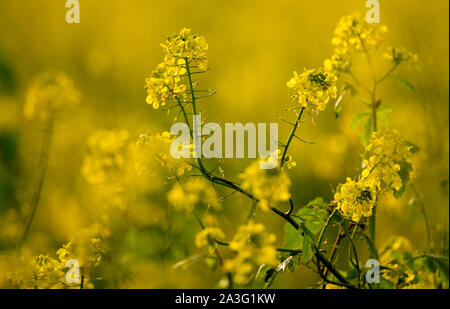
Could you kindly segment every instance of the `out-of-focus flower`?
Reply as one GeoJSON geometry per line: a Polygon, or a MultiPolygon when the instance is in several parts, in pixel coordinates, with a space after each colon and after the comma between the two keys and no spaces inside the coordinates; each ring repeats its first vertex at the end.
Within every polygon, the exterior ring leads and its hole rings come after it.
{"type": "Polygon", "coordinates": [[[224,261],[224,266],[225,270],[234,274],[234,281],[239,284],[247,284],[251,279],[251,274],[262,265],[274,266],[278,264],[274,243],[276,239],[275,235],[267,232],[263,224],[257,223],[251,221],[244,225],[240,226],[237,232],[230,243],[229,248],[236,253],[236,257],[224,261]]]}
{"type": "Polygon", "coordinates": [[[400,236],[393,236],[388,239],[383,245],[381,249],[379,258],[380,264],[384,266],[390,268],[383,272],[383,277],[393,283],[395,287],[400,284],[404,286],[409,285],[415,279],[415,274],[407,267],[405,257],[409,256],[412,248],[409,240],[404,237],[400,236]]]}
{"type": "Polygon", "coordinates": [[[258,205],[265,211],[269,210],[269,205],[281,202],[288,201],[291,196],[289,190],[291,182],[285,171],[276,168],[272,169],[260,169],[260,162],[267,159],[259,159],[247,167],[239,177],[243,180],[242,187],[246,190],[250,190],[259,200],[258,205]]]}
{"type": "Polygon", "coordinates": [[[37,76],[32,83],[26,95],[24,110],[24,114],[27,119],[38,119],[36,120],[46,121],[53,117],[54,113],[66,108],[75,106],[81,101],[81,94],[75,87],[73,82],[65,73],[49,71],[37,76]]]}
{"type": "Polygon", "coordinates": [[[215,239],[224,239],[225,235],[221,229],[217,227],[206,227],[206,228],[202,230],[196,235],[195,239],[195,243],[197,247],[204,247],[209,245],[213,245],[215,243],[213,243],[215,239]]]}
{"type": "Polygon", "coordinates": [[[375,47],[383,41],[384,35],[387,31],[387,26],[377,23],[368,23],[364,16],[359,13],[353,13],[353,14],[342,17],[337,26],[334,33],[331,44],[335,47],[335,53],[338,55],[342,55],[351,54],[356,51],[367,51],[370,49],[375,47]]]}
{"type": "Polygon", "coordinates": [[[167,169],[172,175],[181,176],[187,171],[191,171],[192,167],[182,159],[176,159],[171,156],[170,151],[170,146],[174,138],[171,137],[169,132],[162,132],[164,133],[152,135],[148,133],[144,133],[140,134],[137,143],[136,141],[135,162],[135,168],[138,173],[148,172],[163,167],[167,169]]]}
{"type": "Polygon", "coordinates": [[[93,133],[88,139],[88,152],[84,160],[81,172],[88,182],[94,184],[103,184],[108,181],[120,179],[123,175],[120,175],[122,167],[126,164],[125,155],[128,146],[129,136],[129,132],[124,130],[120,131],[115,130],[111,131],[102,131],[104,130],[93,133]]]}
{"type": "Polygon", "coordinates": [[[310,108],[311,111],[317,114],[321,111],[324,111],[330,98],[336,98],[337,90],[336,83],[337,77],[333,74],[329,72],[324,72],[320,69],[309,69],[300,74],[294,71],[294,76],[287,82],[287,86],[294,90],[293,97],[299,102],[301,107],[310,108]]]}
{"type": "Polygon", "coordinates": [[[105,250],[100,239],[96,238],[84,239],[82,236],[75,241],[71,241],[61,247],[56,253],[57,257],[55,258],[48,254],[41,254],[30,259],[23,257],[20,260],[20,270],[10,272],[6,275],[13,287],[35,289],[76,288],[80,287],[81,282],[70,283],[66,282],[67,266],[67,262],[72,259],[78,261],[83,280],[83,288],[94,288],[89,276],[90,271],[101,262],[105,250]]]}
{"type": "Polygon", "coordinates": [[[418,55],[407,51],[404,47],[399,48],[393,47],[389,47],[385,53],[384,52],[383,57],[394,62],[395,64],[399,64],[404,62],[410,64],[414,64],[418,62],[418,55]]]}
{"type": "Polygon", "coordinates": [[[206,180],[200,179],[194,179],[190,178],[183,184],[176,182],[168,194],[168,200],[171,205],[177,210],[185,210],[190,211],[194,210],[195,206],[201,203],[219,210],[221,206],[216,193],[213,187],[206,180]]]}
{"type": "Polygon", "coordinates": [[[332,40],[332,44],[334,47],[334,52],[330,59],[326,59],[324,62],[324,71],[333,72],[338,75],[339,73],[348,71],[351,65],[351,61],[352,57],[355,52],[368,52],[379,45],[384,40],[384,35],[387,31],[387,27],[378,23],[367,23],[367,22],[364,16],[358,13],[351,14],[353,15],[344,16],[339,22],[335,30],[332,40]]]}

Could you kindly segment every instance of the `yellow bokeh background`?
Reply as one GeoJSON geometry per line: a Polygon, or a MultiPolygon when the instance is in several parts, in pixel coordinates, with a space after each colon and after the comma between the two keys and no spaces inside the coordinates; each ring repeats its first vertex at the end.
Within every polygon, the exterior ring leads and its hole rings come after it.
{"type": "MultiPolygon", "coordinates": [[[[163,53],[159,45],[168,35],[187,27],[204,36],[209,44],[208,57],[211,70],[201,76],[202,88],[217,88],[217,94],[201,103],[200,108],[207,122],[279,122],[281,140],[288,135],[291,126],[279,120],[277,116],[293,121],[293,114],[283,110],[291,105],[286,83],[294,70],[318,67],[332,54],[331,38],[337,23],[342,16],[358,11],[366,13],[364,0],[340,1],[192,1],[184,0],[162,1],[136,0],[132,1],[80,0],[80,24],[69,24],[65,22],[66,9],[64,0],[1,0],[0,5],[0,63],[10,71],[9,86],[0,88],[0,130],[17,142],[17,170],[11,174],[2,173],[2,187],[14,183],[17,207],[27,202],[33,189],[40,144],[40,131],[23,118],[25,94],[34,76],[49,69],[63,71],[72,78],[83,96],[82,104],[56,121],[47,175],[35,220],[26,247],[34,254],[53,252],[70,239],[73,232],[84,227],[92,219],[90,209],[95,206],[95,194],[80,174],[88,136],[96,130],[126,129],[134,139],[141,131],[161,132],[169,129],[173,118],[145,103],[145,79],[162,59],[163,53]]],[[[386,46],[402,46],[419,55],[418,67],[401,67],[398,72],[413,84],[416,92],[410,90],[391,78],[379,88],[378,95],[395,110],[390,114],[391,126],[422,149],[414,160],[417,166],[414,184],[426,208],[433,227],[434,238],[448,245],[449,109],[449,17],[447,1],[380,0],[381,22],[388,27],[386,46]]],[[[155,195],[148,204],[131,205],[128,215],[134,225],[116,227],[127,232],[116,243],[116,252],[127,278],[117,282],[110,277],[112,271],[103,269],[101,287],[176,288],[212,288],[221,277],[220,271],[197,264],[186,270],[174,269],[173,264],[197,252],[192,242],[198,226],[178,240],[184,247],[169,255],[157,251],[163,245],[149,233],[142,237],[140,230],[162,215],[151,209],[152,202],[166,208],[165,179],[153,179],[155,195]]],[[[298,166],[288,173],[292,181],[291,194],[299,206],[319,196],[331,201],[334,188],[348,176],[353,177],[360,166],[361,147],[357,130],[350,128],[351,118],[365,106],[352,100],[345,100],[341,117],[336,120],[332,103],[313,123],[310,117],[302,124],[297,135],[315,144],[305,144],[296,140],[290,150],[298,166]]],[[[380,202],[377,217],[377,244],[393,235],[406,236],[417,250],[427,247],[424,225],[419,208],[411,201],[418,198],[410,192],[398,200],[387,198],[380,202]]],[[[227,236],[231,237],[238,223],[235,218],[246,217],[249,201],[234,195],[225,201],[222,223],[227,236]]],[[[273,286],[279,288],[299,288],[317,283],[318,276],[303,266],[292,273],[288,272],[278,277],[273,286]]],[[[15,234],[14,215],[7,212],[11,202],[1,195],[1,239],[15,234]]],[[[276,236],[282,247],[284,222],[274,215],[261,213],[260,218],[276,236]]],[[[222,167],[230,178],[238,181],[238,175],[250,162],[245,159],[226,159],[222,167]]],[[[376,65],[379,75],[389,67],[381,61],[376,65]]],[[[195,224],[195,220],[187,218],[174,224],[195,224]]],[[[8,255],[8,250],[1,246],[0,256],[8,255]]],[[[368,73],[362,68],[359,73],[364,79],[368,73]]],[[[0,273],[5,271],[3,259],[0,263],[0,273]]],[[[7,287],[7,282],[0,280],[0,286],[7,287]]]]}

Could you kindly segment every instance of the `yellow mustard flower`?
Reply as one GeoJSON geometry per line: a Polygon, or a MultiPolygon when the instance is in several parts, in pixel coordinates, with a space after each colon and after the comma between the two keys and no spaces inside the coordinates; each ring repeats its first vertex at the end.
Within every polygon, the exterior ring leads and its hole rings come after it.
{"type": "Polygon", "coordinates": [[[195,62],[199,67],[201,69],[205,70],[207,66],[207,57],[206,52],[208,49],[208,45],[204,37],[191,33],[191,29],[183,28],[179,33],[169,36],[165,42],[161,44],[167,55],[174,57],[180,60],[179,64],[184,65],[184,59],[186,59],[190,62],[195,62]]]}
{"type": "Polygon", "coordinates": [[[195,238],[195,243],[198,248],[203,247],[214,244],[214,242],[213,244],[214,239],[224,239],[225,235],[221,229],[217,227],[206,227],[206,228],[202,230],[198,233],[197,234],[195,238]]]}
{"type": "Polygon", "coordinates": [[[101,130],[91,135],[88,139],[88,152],[85,157],[81,172],[87,181],[92,184],[102,184],[108,181],[110,182],[112,177],[120,178],[122,176],[118,174],[126,163],[125,156],[128,147],[129,135],[128,131],[122,130],[115,130],[109,131],[101,130]]]}
{"type": "Polygon", "coordinates": [[[174,185],[168,194],[168,199],[169,203],[173,206],[175,210],[185,210],[190,211],[194,210],[195,206],[201,203],[219,210],[221,206],[216,192],[210,183],[206,181],[207,180],[190,178],[186,182],[182,184],[178,182],[174,184],[174,185]]]}
{"type": "Polygon", "coordinates": [[[387,51],[383,54],[383,57],[387,59],[392,61],[397,64],[404,63],[402,62],[409,64],[414,64],[418,62],[418,55],[407,51],[404,47],[399,48],[393,47],[388,47],[387,51]]]}
{"type": "Polygon", "coordinates": [[[186,171],[190,171],[193,167],[181,159],[176,159],[171,156],[170,151],[170,145],[175,137],[171,137],[170,132],[164,132],[153,135],[147,132],[140,134],[136,144],[136,148],[134,152],[135,160],[135,170],[140,174],[146,172],[150,172],[164,166],[169,172],[177,176],[182,176],[186,171]]]}
{"type": "Polygon", "coordinates": [[[368,23],[363,15],[359,13],[353,13],[353,14],[342,17],[337,26],[334,33],[334,37],[332,39],[332,44],[335,48],[334,50],[336,55],[342,55],[351,54],[356,51],[367,51],[370,49],[375,47],[383,41],[384,35],[387,31],[387,27],[379,23],[368,23]]]}
{"type": "Polygon", "coordinates": [[[324,61],[324,70],[328,72],[332,72],[337,75],[341,72],[347,72],[351,66],[352,57],[355,52],[368,52],[373,48],[377,47],[384,39],[384,35],[387,31],[387,27],[378,23],[367,23],[365,17],[359,13],[355,13],[341,18],[334,32],[334,35],[332,39],[332,44],[334,47],[334,51],[332,56],[324,61]]]}
{"type": "MultiPolygon", "coordinates": [[[[243,180],[242,187],[246,190],[250,190],[259,200],[258,204],[262,210],[266,211],[269,210],[269,206],[278,202],[283,202],[288,201],[291,196],[289,190],[291,182],[285,171],[278,169],[280,168],[268,169],[260,169],[260,161],[265,159],[260,159],[255,161],[244,170],[239,177],[243,180]]],[[[289,162],[289,166],[294,166],[295,164],[291,159],[289,162]]]]}
{"type": "MultiPolygon", "coordinates": [[[[402,180],[399,174],[402,168],[402,163],[406,163],[411,167],[411,171],[407,171],[412,177],[412,172],[411,158],[412,154],[411,150],[412,146],[402,139],[397,130],[387,129],[381,132],[374,132],[371,137],[370,141],[363,155],[363,165],[362,178],[374,185],[380,190],[391,189],[397,191],[402,187],[402,180]]],[[[403,164],[403,168],[407,167],[403,164]]]]}
{"type": "Polygon", "coordinates": [[[21,269],[14,272],[10,272],[6,275],[13,287],[31,289],[79,288],[81,283],[70,283],[66,281],[66,276],[68,269],[66,264],[69,260],[73,259],[78,261],[80,268],[83,267],[83,288],[92,288],[94,287],[89,278],[89,274],[93,267],[97,266],[100,262],[101,258],[105,251],[103,247],[102,242],[99,238],[92,238],[86,241],[79,237],[81,234],[77,236],[77,241],[71,241],[64,245],[56,251],[57,259],[48,254],[40,254],[30,259],[23,257],[20,260],[21,269]]]}
{"type": "Polygon", "coordinates": [[[156,109],[164,105],[169,101],[174,99],[185,100],[187,96],[187,81],[186,76],[188,64],[190,68],[198,68],[204,71],[207,69],[207,63],[208,59],[206,53],[208,46],[204,37],[191,33],[191,29],[183,28],[180,32],[168,37],[166,41],[160,45],[165,53],[164,61],[152,72],[151,76],[146,79],[146,83],[147,95],[146,102],[151,105],[156,109]]]}
{"type": "Polygon", "coordinates": [[[276,266],[278,263],[276,252],[274,245],[276,239],[275,235],[267,232],[263,224],[250,221],[248,223],[239,227],[237,232],[230,243],[229,248],[237,255],[232,259],[228,259],[224,261],[224,266],[225,270],[234,274],[233,278],[236,283],[241,284],[246,284],[252,279],[252,273],[256,271],[261,265],[276,266]]]}
{"type": "Polygon", "coordinates": [[[293,74],[294,76],[287,82],[287,86],[293,90],[293,97],[298,100],[301,107],[310,108],[311,111],[317,114],[321,111],[324,111],[330,98],[336,98],[337,90],[336,84],[337,78],[333,73],[327,72],[323,72],[322,69],[314,69],[306,70],[300,74],[294,71],[293,74]]]}
{"type": "Polygon", "coordinates": [[[346,178],[346,183],[340,186],[334,196],[334,198],[337,203],[337,209],[345,216],[349,216],[353,221],[358,222],[362,216],[368,217],[372,215],[372,209],[376,201],[376,188],[372,185],[363,181],[364,180],[355,181],[350,178],[346,178]]]}

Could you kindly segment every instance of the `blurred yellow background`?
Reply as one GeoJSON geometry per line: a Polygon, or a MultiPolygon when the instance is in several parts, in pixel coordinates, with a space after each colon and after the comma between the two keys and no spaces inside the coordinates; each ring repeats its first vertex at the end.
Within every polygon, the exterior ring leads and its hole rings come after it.
{"type": "MultiPolygon", "coordinates": [[[[280,139],[284,140],[291,127],[277,119],[277,115],[292,120],[292,115],[283,110],[291,105],[286,83],[294,70],[317,67],[332,54],[331,38],[339,18],[357,11],[366,13],[365,1],[236,1],[144,1],[80,0],[80,24],[66,24],[64,0],[1,0],[0,5],[0,122],[3,160],[0,172],[0,237],[2,241],[0,256],[9,252],[3,241],[16,236],[12,222],[18,222],[33,188],[41,142],[39,130],[24,120],[23,109],[26,92],[34,76],[50,69],[62,71],[72,78],[83,97],[80,105],[56,121],[47,175],[27,246],[33,254],[53,252],[70,239],[74,230],[82,229],[92,220],[95,195],[80,173],[89,134],[100,129],[128,130],[134,139],[143,131],[159,132],[170,129],[172,118],[146,104],[145,79],[162,59],[163,54],[159,45],[167,36],[185,27],[204,36],[209,44],[209,72],[201,76],[203,88],[216,88],[218,93],[199,105],[208,122],[280,122],[280,139]],[[18,209],[17,213],[9,212],[10,208],[18,209]]],[[[398,71],[416,87],[413,93],[393,79],[383,84],[378,93],[385,103],[392,106],[391,126],[398,129],[405,138],[420,146],[421,150],[417,157],[415,186],[420,193],[436,235],[448,248],[449,106],[449,30],[448,1],[400,0],[380,1],[381,22],[388,27],[387,46],[402,46],[419,55],[418,69],[403,67],[398,71]]],[[[193,228],[175,240],[178,246],[169,252],[164,249],[165,240],[151,227],[154,214],[144,204],[129,211],[130,225],[117,227],[123,234],[110,241],[116,241],[115,253],[127,279],[114,280],[109,269],[103,269],[98,287],[179,288],[206,288],[214,286],[221,277],[220,270],[212,272],[200,264],[185,270],[171,268],[175,263],[195,253],[194,236],[198,229],[193,218],[179,218],[175,225],[191,224],[193,228]]],[[[353,176],[360,165],[359,155],[362,151],[357,130],[349,128],[351,119],[364,106],[347,100],[341,118],[335,119],[332,104],[312,123],[309,119],[302,124],[298,136],[315,144],[294,143],[290,151],[297,162],[297,168],[289,173],[293,184],[291,192],[298,205],[303,205],[317,196],[332,200],[334,187],[348,176],[353,176]]],[[[385,199],[378,209],[377,244],[393,235],[402,235],[410,239],[417,251],[427,246],[423,220],[417,207],[410,200],[416,198],[409,192],[399,200],[385,199]]],[[[296,288],[317,283],[318,277],[303,266],[278,277],[273,288],[296,288]]],[[[237,195],[225,200],[222,222],[226,233],[231,236],[237,223],[234,218],[248,209],[248,201],[237,195]]],[[[271,214],[261,214],[260,218],[276,236],[281,247],[283,240],[283,222],[271,214]]],[[[250,161],[243,159],[227,159],[223,166],[227,176],[235,180],[250,161]]],[[[165,206],[167,189],[161,179],[156,179],[148,202],[165,206]]],[[[0,272],[6,272],[0,261],[0,272]]]]}

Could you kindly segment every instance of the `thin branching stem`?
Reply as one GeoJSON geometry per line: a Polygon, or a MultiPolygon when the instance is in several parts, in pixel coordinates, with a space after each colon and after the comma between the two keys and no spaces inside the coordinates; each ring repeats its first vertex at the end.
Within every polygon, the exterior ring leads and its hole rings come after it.
{"type": "MultiPolygon", "coordinates": [[[[242,188],[237,184],[231,181],[221,177],[213,175],[207,171],[204,166],[201,158],[197,158],[198,168],[205,177],[210,181],[217,184],[233,189],[242,194],[255,201],[255,202],[259,202],[259,199],[250,192],[242,188]]],[[[348,282],[339,271],[334,268],[334,267],[328,260],[320,251],[316,246],[315,249],[315,255],[325,266],[338,280],[345,284],[349,284],[348,282]]],[[[192,101],[193,110],[194,116],[196,113],[196,102],[190,70],[188,59],[185,59],[185,62],[191,95],[192,101]]],[[[299,224],[289,215],[281,211],[274,207],[270,207],[271,211],[272,211],[281,217],[293,226],[297,231],[299,228],[299,224]]],[[[306,108],[302,108],[298,117],[297,126],[301,116],[306,108]]],[[[291,135],[296,134],[294,129],[291,135]]]]}
{"type": "Polygon", "coordinates": [[[294,138],[296,130],[298,126],[304,111],[305,111],[306,107],[302,107],[299,114],[297,119],[294,125],[286,143],[281,157],[280,167],[282,167],[284,165],[286,158],[287,152],[293,138],[294,138]]]}

